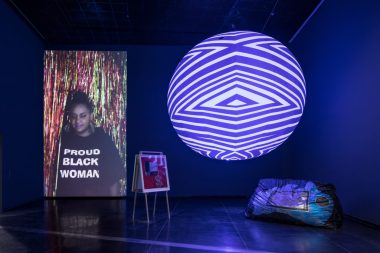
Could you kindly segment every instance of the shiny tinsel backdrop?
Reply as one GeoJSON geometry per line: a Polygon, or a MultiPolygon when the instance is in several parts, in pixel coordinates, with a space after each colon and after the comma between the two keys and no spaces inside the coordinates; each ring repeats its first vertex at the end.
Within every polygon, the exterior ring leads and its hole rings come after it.
{"type": "Polygon", "coordinates": [[[71,92],[79,90],[87,93],[94,103],[94,118],[96,126],[102,127],[112,138],[119,152],[123,162],[126,163],[126,111],[127,99],[126,95],[127,91],[127,52],[105,51],[45,51],[44,62],[44,184],[45,196],[51,196],[55,185],[56,169],[54,165],[56,161],[60,136],[63,123],[67,96],[71,92]]]}

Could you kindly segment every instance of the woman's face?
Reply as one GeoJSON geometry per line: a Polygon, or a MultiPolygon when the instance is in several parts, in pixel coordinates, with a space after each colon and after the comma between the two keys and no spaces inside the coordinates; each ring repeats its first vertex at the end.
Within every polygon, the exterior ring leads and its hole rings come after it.
{"type": "Polygon", "coordinates": [[[89,109],[85,105],[81,104],[76,104],[72,109],[70,115],[70,123],[72,128],[76,134],[82,137],[86,137],[90,135],[91,133],[91,129],[90,125],[91,119],[91,113],[89,109]]]}

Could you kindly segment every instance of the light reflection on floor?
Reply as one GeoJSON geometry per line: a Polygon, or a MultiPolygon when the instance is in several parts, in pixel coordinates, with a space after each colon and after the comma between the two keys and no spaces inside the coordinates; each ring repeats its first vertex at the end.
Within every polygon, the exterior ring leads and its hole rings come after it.
{"type": "Polygon", "coordinates": [[[138,206],[136,215],[137,221],[131,222],[131,199],[64,199],[40,201],[18,209],[0,214],[0,252],[153,252],[298,252],[380,252],[380,232],[347,220],[341,230],[331,230],[309,227],[305,227],[249,220],[244,217],[243,213],[247,200],[243,198],[187,198],[171,200],[172,217],[168,221],[164,201],[158,205],[157,214],[151,223],[142,222],[145,218],[145,210],[143,205],[138,206]]]}

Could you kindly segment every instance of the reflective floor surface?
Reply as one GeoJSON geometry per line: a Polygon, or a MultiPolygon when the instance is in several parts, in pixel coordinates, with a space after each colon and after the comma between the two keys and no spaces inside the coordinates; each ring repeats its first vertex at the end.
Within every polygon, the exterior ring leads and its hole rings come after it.
{"type": "MultiPolygon", "coordinates": [[[[132,199],[72,199],[42,200],[20,208],[0,214],[0,253],[9,252],[13,253],[24,252],[132,252],[163,252],[268,252],[322,252],[326,253],[345,252],[380,252],[380,231],[352,221],[345,220],[342,229],[334,230],[248,220],[244,217],[243,212],[248,200],[244,198],[198,198],[170,199],[171,213],[171,219],[167,220],[166,203],[163,198],[157,200],[157,209],[155,218],[149,224],[145,222],[146,216],[143,198],[138,198],[137,204],[136,221],[132,223],[132,199]]],[[[152,207],[153,198],[151,197],[149,205],[152,207]]]]}

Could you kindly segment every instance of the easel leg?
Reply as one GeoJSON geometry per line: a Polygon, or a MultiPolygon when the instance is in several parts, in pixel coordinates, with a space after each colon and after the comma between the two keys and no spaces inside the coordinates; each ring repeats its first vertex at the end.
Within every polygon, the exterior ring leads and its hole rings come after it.
{"type": "Polygon", "coordinates": [[[157,196],[157,192],[155,193],[154,202],[153,213],[153,217],[155,217],[156,204],[157,196]]]}
{"type": "Polygon", "coordinates": [[[148,206],[147,193],[145,193],[145,200],[146,208],[147,222],[149,223],[150,222],[149,217],[149,213],[148,209],[149,211],[148,206]]]}
{"type": "Polygon", "coordinates": [[[171,215],[170,214],[169,200],[168,197],[168,193],[166,190],[166,198],[167,208],[168,214],[168,218],[169,220],[171,215]]]}
{"type": "Polygon", "coordinates": [[[134,197],[133,211],[132,216],[132,221],[134,221],[135,215],[136,202],[137,192],[135,192],[134,197]]]}

